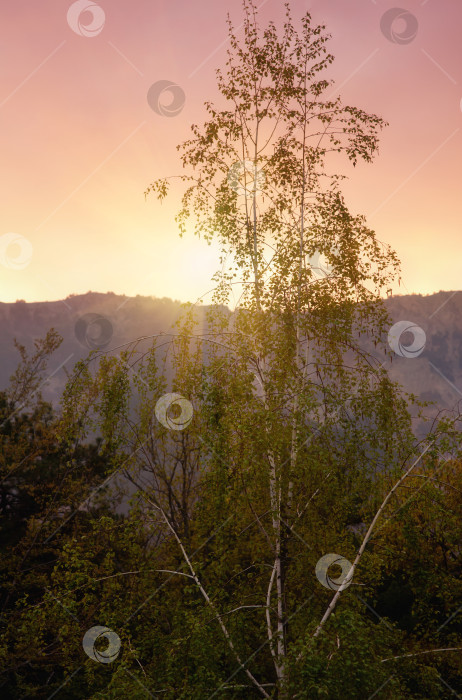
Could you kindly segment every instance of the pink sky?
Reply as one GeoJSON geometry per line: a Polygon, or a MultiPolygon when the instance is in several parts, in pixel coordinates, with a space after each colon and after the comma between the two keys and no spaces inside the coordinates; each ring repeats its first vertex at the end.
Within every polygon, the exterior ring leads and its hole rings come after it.
{"type": "MultiPolygon", "coordinates": [[[[80,36],[68,25],[67,14],[71,2],[64,0],[15,0],[2,7],[0,104],[2,169],[0,243],[7,232],[25,237],[33,248],[29,263],[16,270],[2,264],[19,250],[14,245],[0,253],[0,301],[61,299],[72,293],[94,291],[161,296],[194,301],[213,287],[210,278],[218,265],[217,251],[190,234],[180,240],[173,218],[180,202],[175,195],[161,206],[154,197],[144,201],[144,190],[154,178],[182,172],[176,145],[190,137],[190,124],[205,121],[204,101],[217,99],[214,68],[224,66],[226,55],[226,14],[229,10],[235,27],[242,22],[241,1],[191,0],[100,0],[104,23],[92,37],[80,36]],[[186,96],[185,106],[174,118],[157,115],[145,99],[150,85],[159,80],[169,80],[181,86],[186,96]]],[[[402,262],[404,286],[395,292],[429,293],[443,289],[461,289],[462,232],[461,159],[462,136],[460,30],[462,23],[462,3],[451,0],[403,0],[398,6],[417,17],[417,36],[406,44],[393,43],[382,34],[379,24],[384,13],[402,0],[320,0],[313,2],[292,1],[291,6],[295,23],[309,9],[315,21],[325,23],[333,38],[328,49],[337,57],[331,73],[345,102],[378,114],[391,124],[382,134],[380,152],[373,164],[343,171],[352,177],[342,187],[353,213],[363,213],[380,240],[392,244],[402,262]]],[[[283,18],[283,1],[263,0],[259,15],[260,25],[283,18]]],[[[405,20],[397,20],[393,28],[400,34],[405,28],[405,20]]],[[[85,24],[92,18],[88,12],[80,17],[85,24]]]]}

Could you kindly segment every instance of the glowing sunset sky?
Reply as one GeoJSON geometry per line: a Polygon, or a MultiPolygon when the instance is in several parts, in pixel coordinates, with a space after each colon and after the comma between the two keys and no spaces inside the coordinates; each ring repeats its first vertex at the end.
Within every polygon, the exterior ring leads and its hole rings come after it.
{"type": "MultiPolygon", "coordinates": [[[[191,234],[180,240],[174,219],[180,197],[172,196],[161,205],[154,197],[144,200],[144,191],[154,178],[182,173],[176,145],[190,137],[190,125],[207,119],[203,102],[218,99],[214,69],[225,65],[227,42],[226,12],[236,28],[243,20],[241,0],[130,0],[100,0],[93,36],[79,36],[78,13],[67,15],[71,3],[64,0],[17,0],[3,4],[0,47],[2,78],[0,90],[1,152],[0,301],[64,299],[68,294],[93,291],[162,296],[194,301],[212,287],[210,279],[218,264],[217,251],[191,234]],[[146,97],[151,84],[164,79],[180,85],[187,97],[183,108],[176,116],[162,116],[152,110],[146,97]],[[33,248],[30,263],[19,269],[8,268],[8,257],[19,252],[13,241],[6,250],[8,232],[27,238],[33,248]]],[[[462,117],[461,2],[452,0],[403,0],[401,19],[396,19],[387,38],[381,28],[382,15],[396,5],[388,0],[294,0],[290,3],[295,26],[306,10],[333,35],[328,49],[337,57],[331,71],[344,102],[383,116],[391,125],[382,132],[380,151],[374,162],[343,170],[351,177],[342,187],[353,213],[363,213],[380,240],[392,244],[402,262],[404,286],[394,291],[423,293],[462,288],[462,196],[461,185],[462,117]],[[407,37],[414,17],[418,24],[416,36],[407,37]]],[[[263,27],[272,19],[279,25],[285,13],[281,0],[260,0],[259,23],[263,27]]],[[[81,28],[91,23],[92,13],[80,14],[81,28]]]]}

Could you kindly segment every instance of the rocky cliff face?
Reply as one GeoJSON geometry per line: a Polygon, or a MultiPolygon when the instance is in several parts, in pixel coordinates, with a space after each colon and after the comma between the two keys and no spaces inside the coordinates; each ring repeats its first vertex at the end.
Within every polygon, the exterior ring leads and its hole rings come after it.
{"type": "MultiPolygon", "coordinates": [[[[63,336],[63,343],[52,359],[49,368],[50,377],[43,389],[45,399],[56,401],[66,381],[65,367],[69,370],[76,361],[86,356],[93,347],[116,348],[141,337],[174,332],[173,324],[182,312],[181,303],[167,299],[154,299],[150,297],[128,297],[112,294],[90,293],[73,296],[61,301],[30,303],[0,303],[0,389],[5,387],[18,362],[19,356],[13,345],[13,337],[30,350],[34,338],[43,337],[52,326],[63,336]]],[[[425,400],[435,401],[440,409],[451,409],[462,397],[462,292],[441,292],[429,296],[413,295],[400,296],[387,299],[386,304],[394,324],[406,320],[414,329],[402,331],[397,348],[402,354],[391,353],[386,362],[392,378],[401,383],[405,390],[425,400]],[[408,357],[404,356],[415,340],[419,347],[408,357]],[[424,331],[425,337],[419,330],[417,340],[414,331],[416,326],[424,331]]]]}
{"type": "MultiPolygon", "coordinates": [[[[462,292],[441,292],[429,296],[410,295],[391,298],[387,300],[387,307],[394,322],[409,321],[421,328],[425,334],[425,343],[422,351],[418,356],[409,358],[395,355],[390,364],[390,375],[401,383],[406,390],[415,394],[424,400],[435,401],[441,409],[451,409],[462,397],[462,292]]],[[[413,342],[412,333],[403,334],[403,342],[413,342]]]]}

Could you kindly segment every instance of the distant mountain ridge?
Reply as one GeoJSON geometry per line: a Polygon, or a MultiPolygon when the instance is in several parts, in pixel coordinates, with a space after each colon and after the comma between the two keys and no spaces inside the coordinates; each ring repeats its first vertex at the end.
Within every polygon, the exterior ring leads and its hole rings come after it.
{"type": "MultiPolygon", "coordinates": [[[[90,350],[98,347],[122,349],[124,345],[140,337],[176,332],[174,324],[184,310],[180,302],[165,298],[160,299],[139,296],[129,297],[112,293],[89,293],[81,295],[72,295],[61,301],[0,303],[0,390],[6,387],[19,362],[19,355],[14,346],[14,338],[30,352],[33,347],[33,339],[44,337],[52,326],[63,338],[62,344],[52,357],[48,369],[49,378],[41,391],[45,399],[55,402],[61,393],[66,381],[65,367],[69,372],[75,362],[88,356],[90,350]]],[[[198,311],[203,316],[203,309],[198,311]]]]}
{"type": "MultiPolygon", "coordinates": [[[[82,295],[72,295],[61,301],[27,303],[23,301],[12,303],[0,303],[0,389],[5,388],[19,361],[19,356],[13,345],[14,337],[28,349],[32,348],[34,338],[42,337],[53,326],[63,338],[63,342],[49,364],[49,379],[42,389],[45,399],[56,401],[65,385],[66,377],[64,365],[69,371],[77,360],[86,357],[93,344],[107,341],[107,348],[119,347],[140,337],[175,332],[174,324],[183,311],[182,303],[169,299],[88,292],[82,295]]],[[[435,401],[440,409],[451,409],[462,397],[462,292],[441,292],[430,295],[406,295],[387,298],[385,302],[393,322],[406,321],[422,329],[426,337],[424,347],[420,355],[411,358],[394,355],[387,362],[391,377],[401,383],[406,390],[425,400],[435,401]]],[[[405,347],[412,342],[412,332],[402,334],[405,347]]],[[[206,308],[200,306],[200,316],[203,320],[206,308]]]]}

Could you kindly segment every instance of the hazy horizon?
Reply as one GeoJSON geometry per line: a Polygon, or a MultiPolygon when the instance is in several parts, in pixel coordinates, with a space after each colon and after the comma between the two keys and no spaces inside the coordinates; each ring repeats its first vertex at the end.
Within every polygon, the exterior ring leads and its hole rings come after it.
{"type": "MultiPolygon", "coordinates": [[[[190,302],[195,304],[194,300],[182,299],[165,295],[149,294],[140,294],[128,295],[122,291],[116,292],[112,290],[103,291],[95,290],[88,290],[85,292],[80,292],[76,293],[70,292],[67,296],[58,298],[32,299],[28,300],[20,298],[7,301],[0,299],[0,304],[11,304],[23,302],[28,304],[43,303],[52,303],[66,301],[73,298],[81,296],[86,296],[90,294],[107,295],[112,295],[134,299],[138,297],[146,299],[161,300],[165,299],[173,303],[184,304],[190,302]]],[[[439,294],[458,294],[462,289],[449,289],[445,290],[441,289],[426,293],[418,292],[412,292],[400,291],[391,295],[381,297],[385,300],[392,297],[396,298],[410,296],[420,296],[424,297],[435,296],[439,294]]],[[[208,305],[213,302],[205,302],[204,305],[208,305]]]]}

